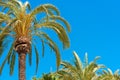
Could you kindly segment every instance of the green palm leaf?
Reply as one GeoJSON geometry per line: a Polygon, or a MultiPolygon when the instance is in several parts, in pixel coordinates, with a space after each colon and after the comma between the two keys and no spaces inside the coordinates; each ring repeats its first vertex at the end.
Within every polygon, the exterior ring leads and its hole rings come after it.
{"type": "Polygon", "coordinates": [[[34,47],[35,48],[36,60],[36,74],[38,70],[39,60],[39,54],[37,49],[35,45],[34,47]]]}
{"type": "Polygon", "coordinates": [[[32,11],[31,11],[30,15],[33,16],[39,13],[44,12],[48,13],[53,15],[51,11],[51,10],[56,12],[57,15],[59,15],[59,13],[58,9],[54,6],[50,4],[44,4],[40,6],[39,6],[32,11]]]}
{"type": "Polygon", "coordinates": [[[15,59],[16,59],[15,53],[13,53],[11,58],[10,67],[10,75],[12,75],[14,70],[15,63],[15,59]]]}
{"type": "MultiPolygon", "coordinates": [[[[49,19],[52,21],[58,22],[56,21],[58,20],[64,23],[64,24],[67,28],[67,31],[70,32],[70,26],[68,22],[63,18],[62,17],[53,15],[54,16],[49,16],[49,19]]],[[[44,17],[41,21],[43,22],[43,21],[47,19],[45,18],[44,17]]]]}
{"type": "Polygon", "coordinates": [[[63,27],[59,24],[55,22],[45,22],[41,24],[36,24],[35,26],[39,28],[43,28],[41,27],[53,29],[57,34],[58,35],[60,40],[62,41],[64,48],[68,48],[70,46],[69,42],[70,43],[67,35],[63,27]]]}
{"type": "Polygon", "coordinates": [[[77,68],[81,73],[82,71],[82,66],[83,68],[82,63],[76,52],[74,50],[73,54],[75,59],[75,63],[77,68]]]}
{"type": "Polygon", "coordinates": [[[0,75],[1,75],[3,68],[5,64],[9,58],[11,56],[14,44],[13,43],[5,59],[0,67],[0,75]]]}
{"type": "MultiPolygon", "coordinates": [[[[65,61],[60,64],[63,66],[62,70],[59,70],[65,72],[69,74],[70,74],[72,75],[68,77],[73,77],[72,80],[97,80],[98,77],[96,73],[98,71],[102,68],[104,68],[104,65],[100,64],[96,64],[96,59],[97,61],[99,57],[97,57],[93,60],[95,61],[92,61],[89,65],[88,62],[87,52],[85,55],[85,62],[86,66],[83,66],[82,62],[76,52],[74,50],[73,54],[75,59],[74,64],[70,64],[70,63],[65,61]]],[[[66,73],[62,73],[61,72],[62,76],[60,76],[62,80],[64,80],[65,74],[66,73]]],[[[58,72],[60,71],[56,72],[59,74],[58,72]]]]}
{"type": "Polygon", "coordinates": [[[49,17],[53,20],[59,20],[63,22],[67,28],[68,32],[70,32],[70,26],[68,22],[63,18],[59,16],[51,16],[49,17]]]}
{"type": "Polygon", "coordinates": [[[6,2],[1,2],[0,0],[0,6],[3,6],[9,8],[14,11],[14,15],[17,16],[19,12],[19,11],[15,5],[9,2],[4,3],[6,2]]]}
{"type": "Polygon", "coordinates": [[[45,41],[41,40],[42,44],[42,55],[44,58],[44,53],[45,47],[44,42],[45,41]]]}
{"type": "MultiPolygon", "coordinates": [[[[55,50],[56,55],[57,63],[56,61],[57,68],[57,70],[60,64],[60,54],[59,50],[57,46],[47,34],[43,32],[38,32],[40,33],[36,33],[36,34],[39,38],[47,40],[46,43],[44,40],[42,44],[42,46],[44,42],[49,45],[49,47],[53,49],[54,52],[55,50]]],[[[43,47],[43,52],[44,50],[44,45],[43,47]]]]}
{"type": "Polygon", "coordinates": [[[97,79],[100,80],[120,80],[120,77],[119,70],[116,70],[114,74],[112,72],[109,68],[107,70],[103,70],[100,74],[97,79]]]}
{"type": "Polygon", "coordinates": [[[59,17],[60,13],[59,10],[54,6],[51,4],[45,4],[44,6],[50,11],[52,11],[56,13],[56,15],[58,15],[59,17]]]}
{"type": "Polygon", "coordinates": [[[2,12],[0,12],[0,22],[6,21],[6,22],[10,21],[11,17],[10,19],[10,16],[2,12]]]}
{"type": "Polygon", "coordinates": [[[24,4],[24,8],[29,10],[30,11],[31,11],[31,7],[28,1],[27,0],[24,4]]]}

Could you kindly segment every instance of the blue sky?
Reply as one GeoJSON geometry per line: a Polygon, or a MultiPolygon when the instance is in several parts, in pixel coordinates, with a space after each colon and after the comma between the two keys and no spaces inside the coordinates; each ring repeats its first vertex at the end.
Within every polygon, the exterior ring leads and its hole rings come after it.
{"type": "MultiPolygon", "coordinates": [[[[114,72],[116,69],[120,69],[120,24],[120,1],[118,0],[28,0],[33,8],[34,8],[41,4],[48,3],[55,5],[60,11],[61,12],[61,16],[63,17],[70,23],[71,27],[71,32],[69,35],[70,40],[71,44],[70,48],[65,50],[62,49],[62,45],[61,44],[56,37],[50,36],[56,41],[59,46],[61,53],[62,60],[66,60],[71,62],[73,60],[73,56],[72,53],[74,49],[77,52],[81,59],[83,59],[84,53],[87,52],[89,57],[89,61],[93,60],[95,56],[101,56],[101,59],[97,63],[104,64],[109,68],[111,68],[114,72]]],[[[51,71],[55,71],[56,67],[55,65],[56,61],[54,53],[50,53],[48,49],[46,47],[45,56],[43,59],[40,55],[40,60],[39,69],[37,74],[35,74],[35,64],[34,58],[36,57],[33,57],[33,64],[30,68],[28,64],[27,62],[26,72],[27,80],[30,80],[34,75],[38,77],[41,76],[42,73],[47,73],[51,71]]],[[[7,65],[5,65],[3,72],[4,73],[0,76],[0,80],[18,80],[18,63],[16,62],[15,70],[13,76],[9,76],[9,66],[7,65]]],[[[1,62],[3,58],[1,59],[0,60],[0,64],[1,62]]],[[[25,0],[23,0],[24,3],[25,0]]]]}

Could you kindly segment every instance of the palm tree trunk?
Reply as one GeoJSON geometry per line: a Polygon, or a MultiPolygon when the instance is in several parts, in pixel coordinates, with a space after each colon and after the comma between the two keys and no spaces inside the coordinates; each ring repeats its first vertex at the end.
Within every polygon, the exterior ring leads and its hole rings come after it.
{"type": "Polygon", "coordinates": [[[26,68],[26,53],[19,53],[19,80],[26,80],[25,70],[26,68]]]}

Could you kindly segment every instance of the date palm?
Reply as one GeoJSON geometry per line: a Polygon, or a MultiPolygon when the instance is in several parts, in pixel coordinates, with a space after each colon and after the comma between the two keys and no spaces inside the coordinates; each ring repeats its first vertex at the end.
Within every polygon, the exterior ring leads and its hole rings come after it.
{"type": "Polygon", "coordinates": [[[51,73],[47,74],[43,74],[41,78],[39,78],[33,77],[32,80],[59,80],[54,73],[51,73]]]}
{"type": "MultiPolygon", "coordinates": [[[[50,37],[43,29],[50,29],[54,31],[57,35],[59,39],[63,44],[63,48],[68,48],[70,45],[69,38],[68,38],[66,30],[69,32],[70,32],[70,28],[68,22],[61,17],[60,18],[60,14],[57,8],[54,6],[50,4],[45,4],[41,5],[36,8],[32,10],[31,11],[30,5],[28,2],[22,3],[21,1],[17,0],[12,0],[8,1],[0,1],[0,7],[1,5],[3,9],[0,13],[0,24],[4,29],[0,31],[2,35],[0,35],[4,38],[0,41],[0,48],[4,49],[5,45],[4,43],[10,40],[11,40],[11,43],[9,44],[10,48],[7,55],[0,68],[0,73],[1,73],[6,62],[10,65],[10,74],[13,74],[14,67],[17,53],[18,53],[19,61],[19,80],[24,80],[26,79],[25,75],[25,71],[26,67],[25,68],[26,60],[26,55],[29,55],[29,62],[31,66],[32,60],[31,62],[32,56],[32,49],[34,48],[36,56],[36,72],[38,68],[39,58],[39,54],[37,46],[37,42],[40,41],[41,41],[42,49],[42,54],[44,57],[44,52],[45,44],[46,44],[56,53],[56,57],[57,61],[56,60],[57,70],[58,68],[61,60],[60,59],[60,53],[58,48],[56,44],[50,37]],[[46,15],[38,18],[37,15],[43,13],[46,15]],[[66,29],[64,29],[64,26],[66,26],[66,29]]],[[[3,52],[1,52],[0,55],[1,56],[3,52]]]]}
{"type": "Polygon", "coordinates": [[[99,72],[99,78],[98,76],[97,80],[120,80],[120,72],[119,74],[120,71],[118,70],[117,69],[114,73],[108,68],[107,70],[103,70],[100,74],[99,72]]]}
{"type": "Polygon", "coordinates": [[[73,52],[74,58],[75,58],[74,65],[69,63],[69,62],[64,61],[64,62],[61,63],[63,66],[62,70],[61,70],[56,73],[60,76],[58,77],[62,79],[60,80],[96,80],[97,76],[96,71],[97,71],[101,68],[104,68],[104,65],[98,64],[96,62],[97,59],[98,61],[99,57],[97,57],[90,63],[88,63],[88,58],[86,53],[85,56],[85,61],[83,64],[76,52],[73,52]]]}

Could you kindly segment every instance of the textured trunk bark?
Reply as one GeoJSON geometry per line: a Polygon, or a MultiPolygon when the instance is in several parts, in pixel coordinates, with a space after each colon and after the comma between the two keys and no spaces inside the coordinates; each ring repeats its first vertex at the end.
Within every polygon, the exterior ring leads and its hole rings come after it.
{"type": "Polygon", "coordinates": [[[26,80],[25,70],[26,68],[26,53],[19,53],[19,80],[26,80]]]}

